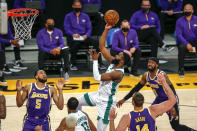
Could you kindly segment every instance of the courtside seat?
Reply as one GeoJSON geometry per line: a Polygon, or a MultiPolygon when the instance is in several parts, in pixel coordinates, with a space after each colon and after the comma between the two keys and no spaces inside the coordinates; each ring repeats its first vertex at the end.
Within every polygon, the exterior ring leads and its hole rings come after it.
{"type": "Polygon", "coordinates": [[[197,53],[194,53],[190,52],[186,54],[184,60],[184,65],[185,67],[196,66],[197,68],[197,53]]]}

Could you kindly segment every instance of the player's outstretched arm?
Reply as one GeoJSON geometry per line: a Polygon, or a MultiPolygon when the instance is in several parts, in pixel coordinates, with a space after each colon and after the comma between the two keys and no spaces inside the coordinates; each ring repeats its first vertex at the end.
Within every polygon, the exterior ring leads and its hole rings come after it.
{"type": "Polygon", "coordinates": [[[114,121],[117,115],[117,113],[115,113],[115,108],[112,108],[110,111],[110,131],[126,131],[127,127],[128,129],[130,125],[130,118],[129,114],[126,114],[122,116],[121,120],[120,120],[118,125],[117,128],[115,128],[114,121]]]}
{"type": "Polygon", "coordinates": [[[146,79],[147,73],[144,73],[144,74],[141,79],[141,80],[128,94],[122,99],[118,101],[116,105],[117,107],[121,107],[123,103],[133,96],[134,93],[137,92],[142,88],[143,88],[143,87],[146,83],[146,79]]]}
{"type": "Polygon", "coordinates": [[[106,23],[105,29],[101,36],[99,44],[99,47],[102,54],[107,61],[111,62],[113,58],[110,53],[105,46],[106,40],[107,35],[110,28],[111,30],[112,26],[111,26],[107,24],[106,23]]]}
{"type": "Polygon", "coordinates": [[[149,107],[151,114],[151,116],[154,118],[152,119],[156,119],[157,116],[161,115],[166,112],[170,110],[174,105],[176,103],[176,99],[174,94],[173,92],[167,83],[165,78],[164,74],[159,74],[158,76],[158,80],[159,82],[163,87],[168,97],[168,100],[163,102],[159,104],[153,105],[149,107]]]}
{"type": "Polygon", "coordinates": [[[59,95],[58,97],[57,92],[55,88],[54,87],[50,87],[51,91],[52,99],[53,97],[54,102],[60,111],[61,110],[62,110],[64,106],[64,102],[62,89],[64,84],[64,80],[62,79],[58,80],[58,84],[57,82],[56,84],[59,94],[59,95]]]}
{"type": "Polygon", "coordinates": [[[22,82],[21,80],[17,80],[16,85],[17,94],[16,99],[16,103],[18,107],[21,107],[24,103],[28,95],[29,90],[31,86],[31,84],[28,84],[24,87],[22,95],[21,96],[22,82]]]}
{"type": "Polygon", "coordinates": [[[2,94],[0,94],[0,119],[5,119],[6,117],[6,100],[4,95],[2,94]]]}

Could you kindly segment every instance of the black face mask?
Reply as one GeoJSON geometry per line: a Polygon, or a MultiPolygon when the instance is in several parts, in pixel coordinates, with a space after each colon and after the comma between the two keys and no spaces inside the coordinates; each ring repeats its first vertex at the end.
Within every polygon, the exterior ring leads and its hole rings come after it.
{"type": "Polygon", "coordinates": [[[46,80],[39,78],[38,77],[38,81],[42,83],[43,83],[47,82],[47,78],[46,80]]]}
{"type": "Polygon", "coordinates": [[[81,10],[81,8],[74,8],[72,9],[76,12],[80,12],[81,10]]]}
{"type": "Polygon", "coordinates": [[[54,30],[54,25],[48,25],[47,29],[51,31],[54,30]]]}
{"type": "Polygon", "coordinates": [[[143,12],[145,13],[149,11],[149,8],[142,8],[143,12]]]}
{"type": "Polygon", "coordinates": [[[111,63],[115,65],[118,65],[120,60],[114,59],[113,59],[111,63]]]}
{"type": "Polygon", "coordinates": [[[129,30],[130,29],[125,27],[123,28],[122,29],[123,32],[128,32],[129,30]]]}
{"type": "Polygon", "coordinates": [[[185,17],[186,16],[189,16],[193,13],[191,12],[184,12],[185,17]]]}

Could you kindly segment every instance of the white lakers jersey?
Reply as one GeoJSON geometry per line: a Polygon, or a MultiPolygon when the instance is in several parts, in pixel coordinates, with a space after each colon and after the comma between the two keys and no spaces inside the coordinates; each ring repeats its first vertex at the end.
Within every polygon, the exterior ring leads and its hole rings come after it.
{"type": "MultiPolygon", "coordinates": [[[[101,96],[108,99],[109,96],[114,96],[116,93],[119,87],[120,83],[117,83],[111,80],[109,81],[101,81],[100,84],[98,91],[100,97],[101,96]]],[[[124,70],[125,69],[121,68],[114,69],[114,64],[110,64],[110,65],[107,70],[106,73],[108,73],[112,72],[116,70],[118,70],[122,72],[124,75],[124,70]]]]}
{"type": "Polygon", "coordinates": [[[88,120],[87,116],[81,111],[79,110],[74,114],[76,114],[77,122],[77,126],[75,127],[75,131],[91,131],[90,128],[88,121],[88,120]]]}

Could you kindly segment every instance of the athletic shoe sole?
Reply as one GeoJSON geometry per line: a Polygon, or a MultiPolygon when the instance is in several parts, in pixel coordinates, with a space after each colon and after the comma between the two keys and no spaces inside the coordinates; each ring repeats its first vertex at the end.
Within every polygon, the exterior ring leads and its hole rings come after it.
{"type": "Polygon", "coordinates": [[[22,71],[19,69],[10,68],[9,70],[12,72],[16,72],[15,73],[22,71]]]}
{"type": "Polygon", "coordinates": [[[26,70],[28,67],[24,67],[14,66],[12,67],[16,69],[26,70]]]}

